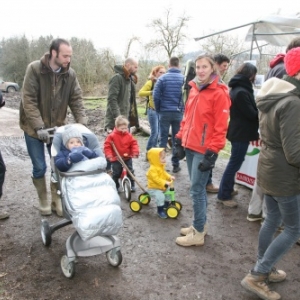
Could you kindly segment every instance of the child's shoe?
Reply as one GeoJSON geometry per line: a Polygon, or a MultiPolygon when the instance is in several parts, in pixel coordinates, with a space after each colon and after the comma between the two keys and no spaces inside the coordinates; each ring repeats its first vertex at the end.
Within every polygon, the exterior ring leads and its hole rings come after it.
{"type": "Polygon", "coordinates": [[[168,217],[164,210],[164,206],[158,206],[157,209],[157,215],[161,218],[166,219],[168,217]]]}

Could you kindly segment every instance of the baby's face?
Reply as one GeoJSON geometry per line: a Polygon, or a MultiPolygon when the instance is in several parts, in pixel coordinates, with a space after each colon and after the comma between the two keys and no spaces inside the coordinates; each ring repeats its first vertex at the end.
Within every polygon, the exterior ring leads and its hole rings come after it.
{"type": "Polygon", "coordinates": [[[73,148],[82,146],[82,144],[80,140],[81,139],[76,138],[73,138],[69,139],[69,140],[67,144],[67,148],[70,150],[74,149],[73,148]]]}
{"type": "Polygon", "coordinates": [[[164,151],[160,152],[159,156],[160,158],[160,162],[163,164],[167,163],[166,162],[166,153],[167,152],[164,151]]]}
{"type": "Polygon", "coordinates": [[[128,126],[126,125],[121,125],[117,127],[117,130],[121,132],[127,132],[128,130],[128,126]]]}

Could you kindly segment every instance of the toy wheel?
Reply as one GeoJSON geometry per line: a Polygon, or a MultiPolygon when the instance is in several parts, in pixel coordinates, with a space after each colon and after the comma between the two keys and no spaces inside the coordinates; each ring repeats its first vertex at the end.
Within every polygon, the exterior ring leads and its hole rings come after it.
{"type": "Polygon", "coordinates": [[[127,178],[125,181],[124,179],[123,187],[125,195],[125,199],[128,201],[132,200],[131,199],[131,185],[129,180],[127,178]]]}
{"type": "Polygon", "coordinates": [[[42,241],[45,246],[50,246],[50,245],[52,241],[52,234],[50,226],[47,220],[42,220],[41,227],[41,231],[42,241]]]}
{"type": "Polygon", "coordinates": [[[75,263],[74,261],[70,261],[68,257],[65,254],[61,259],[61,269],[65,277],[70,278],[72,278],[74,276],[75,272],[75,263]]]}
{"type": "Polygon", "coordinates": [[[116,251],[114,257],[113,254],[113,250],[109,250],[111,251],[106,252],[106,256],[109,263],[114,267],[118,267],[122,262],[122,255],[120,250],[116,251]]]}
{"type": "Polygon", "coordinates": [[[181,202],[177,201],[175,201],[174,204],[177,208],[180,212],[182,210],[182,206],[181,202]]]}
{"type": "Polygon", "coordinates": [[[151,199],[150,195],[147,193],[143,193],[139,195],[138,199],[140,202],[141,203],[144,205],[148,205],[150,203],[151,199]]]}
{"type": "Polygon", "coordinates": [[[130,200],[130,209],[134,212],[138,212],[142,209],[142,205],[137,201],[136,200],[132,200],[131,202],[130,200]]]}
{"type": "Polygon", "coordinates": [[[167,208],[166,212],[168,217],[173,219],[177,218],[178,214],[179,216],[179,211],[177,207],[175,205],[171,205],[167,208]]]}

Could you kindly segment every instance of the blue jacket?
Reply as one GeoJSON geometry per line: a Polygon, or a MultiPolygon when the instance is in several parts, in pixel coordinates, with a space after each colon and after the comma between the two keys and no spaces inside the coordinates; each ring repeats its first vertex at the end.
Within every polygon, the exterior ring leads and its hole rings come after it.
{"type": "MultiPolygon", "coordinates": [[[[71,168],[73,164],[69,159],[69,154],[72,152],[64,146],[62,144],[61,149],[56,156],[54,160],[55,160],[55,165],[58,169],[58,170],[62,172],[66,172],[71,168]]],[[[90,156],[89,158],[90,159],[98,157],[98,155],[93,151],[91,158],[90,156]]],[[[88,158],[85,157],[83,160],[89,159],[88,158]]],[[[79,147],[82,148],[88,148],[86,147],[79,147]]],[[[82,149],[81,150],[82,152],[82,149]]]]}
{"type": "Polygon", "coordinates": [[[183,96],[182,89],[184,82],[184,77],[181,73],[180,69],[176,68],[170,68],[167,73],[158,78],[154,88],[153,95],[154,100],[155,108],[157,112],[170,112],[175,111],[173,112],[183,111],[184,107],[183,102],[183,96]]]}

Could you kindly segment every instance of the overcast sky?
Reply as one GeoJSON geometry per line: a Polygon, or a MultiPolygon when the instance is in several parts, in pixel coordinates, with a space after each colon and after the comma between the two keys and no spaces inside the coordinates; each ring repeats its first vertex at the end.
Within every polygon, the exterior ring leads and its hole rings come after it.
{"type": "Polygon", "coordinates": [[[151,37],[151,31],[147,26],[153,18],[163,17],[165,8],[171,7],[174,18],[185,13],[192,18],[189,23],[188,32],[191,39],[187,47],[188,51],[197,50],[197,44],[192,38],[200,36],[204,33],[212,30],[218,31],[242,25],[279,11],[281,15],[286,15],[300,12],[300,5],[298,1],[292,0],[274,0],[270,1],[262,0],[245,1],[241,0],[163,0],[109,0],[52,0],[48,1],[42,0],[11,0],[1,4],[1,23],[0,38],[8,38],[25,34],[28,39],[51,34],[55,37],[69,38],[74,37],[90,39],[97,48],[110,48],[117,54],[121,55],[125,53],[126,45],[131,37],[136,36],[141,38],[142,43],[146,43],[151,37]]]}

